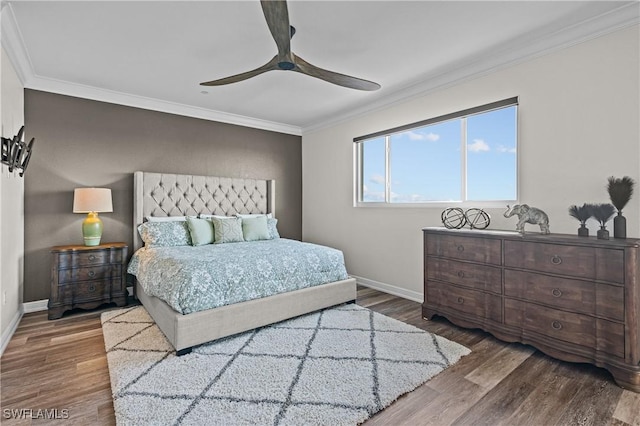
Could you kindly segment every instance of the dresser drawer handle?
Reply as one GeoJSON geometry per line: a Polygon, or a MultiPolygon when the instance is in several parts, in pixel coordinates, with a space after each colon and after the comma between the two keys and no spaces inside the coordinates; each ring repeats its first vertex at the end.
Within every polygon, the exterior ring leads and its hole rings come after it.
{"type": "Polygon", "coordinates": [[[459,252],[463,252],[464,250],[464,246],[462,245],[458,245],[457,247],[457,251],[459,252]]]}
{"type": "Polygon", "coordinates": [[[562,292],[560,289],[556,288],[552,289],[552,292],[551,292],[554,297],[561,297],[563,293],[562,292]]]}
{"type": "Polygon", "coordinates": [[[93,255],[89,255],[88,260],[90,261],[94,261],[96,258],[96,256],[92,254],[93,255]]]}
{"type": "Polygon", "coordinates": [[[91,284],[88,288],[89,292],[94,292],[96,289],[95,285],[93,284],[91,284]]]}
{"type": "Polygon", "coordinates": [[[560,256],[556,255],[554,255],[551,259],[551,263],[555,265],[560,265],[562,262],[562,258],[560,256]]]}
{"type": "Polygon", "coordinates": [[[464,303],[464,298],[460,297],[457,298],[457,303],[462,304],[464,303]]]}
{"type": "Polygon", "coordinates": [[[551,325],[553,329],[557,330],[561,330],[563,328],[562,324],[558,321],[553,321],[551,325]]]}
{"type": "Polygon", "coordinates": [[[465,275],[464,271],[458,271],[457,276],[460,278],[464,278],[465,276],[465,275]]]}
{"type": "Polygon", "coordinates": [[[88,272],[88,276],[90,277],[94,277],[95,275],[95,271],[91,270],[88,272]]]}

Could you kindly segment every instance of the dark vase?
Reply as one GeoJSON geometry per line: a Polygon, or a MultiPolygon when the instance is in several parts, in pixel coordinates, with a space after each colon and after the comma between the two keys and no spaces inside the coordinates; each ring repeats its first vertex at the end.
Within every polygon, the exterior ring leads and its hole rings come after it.
{"type": "Polygon", "coordinates": [[[586,226],[584,222],[581,222],[581,225],[579,229],[578,230],[578,236],[588,237],[589,235],[589,230],[586,226]]]}
{"type": "Polygon", "coordinates": [[[619,238],[623,239],[626,238],[626,218],[622,215],[622,211],[618,211],[618,215],[614,218],[613,223],[614,221],[614,238],[619,238]]]}
{"type": "Polygon", "coordinates": [[[609,237],[609,231],[607,230],[605,225],[602,225],[600,229],[597,232],[597,239],[607,240],[611,239],[609,237]]]}

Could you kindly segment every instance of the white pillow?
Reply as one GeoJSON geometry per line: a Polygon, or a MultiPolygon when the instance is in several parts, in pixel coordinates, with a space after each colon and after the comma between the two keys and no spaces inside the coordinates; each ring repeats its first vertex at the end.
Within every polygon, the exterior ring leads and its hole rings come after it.
{"type": "Polygon", "coordinates": [[[186,221],[186,216],[148,216],[145,218],[147,222],[163,222],[182,221],[186,221]]]}
{"type": "Polygon", "coordinates": [[[271,218],[273,218],[273,214],[272,213],[269,213],[265,214],[237,214],[234,216],[242,218],[247,218],[256,217],[265,216],[270,219],[271,218]]]}
{"type": "Polygon", "coordinates": [[[201,214],[203,213],[199,214],[199,218],[204,219],[213,219],[211,218],[224,219],[229,218],[234,216],[215,215],[213,214],[201,214]]]}

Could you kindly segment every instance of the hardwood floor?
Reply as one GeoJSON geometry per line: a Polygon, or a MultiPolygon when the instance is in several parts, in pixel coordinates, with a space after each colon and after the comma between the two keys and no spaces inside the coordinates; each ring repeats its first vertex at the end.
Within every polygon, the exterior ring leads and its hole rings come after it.
{"type": "MultiPolygon", "coordinates": [[[[557,361],[525,345],[504,343],[481,331],[462,329],[441,318],[426,321],[421,318],[421,304],[362,287],[358,291],[358,304],[470,347],[472,353],[430,381],[402,397],[387,409],[367,421],[365,425],[640,425],[640,395],[618,388],[607,371],[585,364],[574,364],[557,361]]],[[[115,424],[107,363],[100,322],[100,311],[66,315],[60,320],[48,321],[46,312],[26,313],[0,361],[1,413],[0,422],[4,425],[53,424],[104,425],[115,424]],[[21,409],[31,409],[33,416],[40,414],[40,418],[33,420],[22,411],[23,419],[8,418],[20,414],[21,409]],[[46,415],[59,418],[45,420],[46,415]]]]}

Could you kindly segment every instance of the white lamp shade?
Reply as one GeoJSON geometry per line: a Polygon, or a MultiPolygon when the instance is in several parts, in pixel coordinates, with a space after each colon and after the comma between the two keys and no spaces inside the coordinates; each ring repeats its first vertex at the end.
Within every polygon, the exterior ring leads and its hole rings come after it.
{"type": "Polygon", "coordinates": [[[113,212],[112,202],[111,189],[107,188],[76,188],[74,191],[73,213],[104,212],[113,212]]]}

